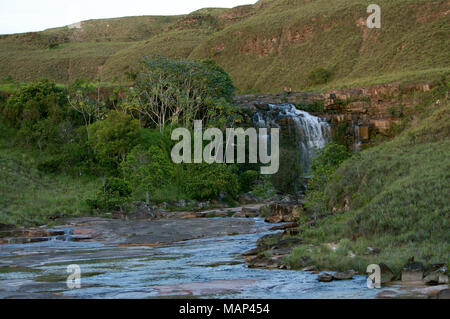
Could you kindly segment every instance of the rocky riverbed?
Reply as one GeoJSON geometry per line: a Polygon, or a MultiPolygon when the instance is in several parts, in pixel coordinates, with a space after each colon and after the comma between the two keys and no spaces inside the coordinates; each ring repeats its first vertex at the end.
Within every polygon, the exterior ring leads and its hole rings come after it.
{"type": "Polygon", "coordinates": [[[157,298],[174,297],[227,298],[327,298],[426,297],[437,292],[438,287],[422,287],[394,284],[382,289],[367,289],[365,276],[351,274],[353,279],[319,283],[318,278],[322,273],[314,272],[314,268],[298,271],[285,269],[281,261],[298,239],[277,242],[273,250],[279,252],[267,258],[259,257],[257,253],[265,239],[272,237],[276,238],[294,226],[282,218],[276,223],[267,223],[257,215],[260,205],[249,205],[243,207],[205,211],[201,212],[171,213],[159,219],[137,220],[98,218],[65,219],[63,224],[52,228],[16,229],[2,232],[0,250],[0,298],[157,298]],[[68,289],[66,282],[68,275],[67,266],[77,264],[81,270],[81,289],[68,289]]]}

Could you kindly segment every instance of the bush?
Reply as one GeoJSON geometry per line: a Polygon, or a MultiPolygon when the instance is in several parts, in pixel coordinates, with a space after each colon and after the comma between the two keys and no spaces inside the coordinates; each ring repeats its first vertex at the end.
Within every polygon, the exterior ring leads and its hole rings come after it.
{"type": "Polygon", "coordinates": [[[239,179],[240,188],[241,192],[246,193],[250,191],[253,187],[259,176],[259,173],[256,171],[250,170],[248,171],[243,172],[245,173],[240,174],[239,179]]]}
{"type": "Polygon", "coordinates": [[[345,146],[333,143],[329,143],[319,152],[318,156],[313,159],[311,167],[311,173],[312,177],[308,183],[307,195],[305,205],[308,210],[316,215],[326,212],[327,208],[324,191],[328,183],[335,172],[342,162],[351,157],[351,155],[345,146]]]}
{"type": "Polygon", "coordinates": [[[107,178],[104,184],[98,192],[96,198],[92,200],[88,200],[87,202],[90,207],[95,209],[106,210],[113,210],[118,209],[123,210],[123,206],[129,199],[132,192],[131,188],[128,182],[118,178],[107,178]]]}
{"type": "Polygon", "coordinates": [[[136,196],[142,198],[151,196],[155,194],[157,190],[165,187],[173,182],[173,177],[174,167],[167,154],[162,149],[157,146],[152,146],[147,149],[141,145],[137,145],[128,155],[125,161],[121,165],[123,176],[130,184],[136,196]]]}
{"type": "Polygon", "coordinates": [[[238,179],[235,173],[235,167],[231,165],[217,164],[189,164],[187,170],[185,184],[186,193],[195,199],[203,200],[204,199],[209,199],[217,197],[221,194],[227,194],[233,197],[238,194],[239,184],[238,179]]]}
{"type": "Polygon", "coordinates": [[[108,169],[115,170],[120,163],[125,160],[126,156],[137,143],[139,138],[139,123],[137,120],[133,120],[129,115],[115,111],[111,111],[105,120],[98,121],[90,126],[90,135],[88,140],[97,160],[108,169]]]}
{"type": "Polygon", "coordinates": [[[64,98],[63,90],[56,87],[55,83],[46,79],[21,86],[19,89],[10,96],[3,110],[3,114],[12,126],[20,128],[23,122],[27,122],[33,124],[42,119],[50,118],[54,121],[57,122],[61,120],[67,110],[65,106],[66,104],[64,98]]]}
{"type": "Polygon", "coordinates": [[[332,73],[326,69],[324,68],[317,68],[313,70],[308,74],[308,78],[310,85],[314,86],[315,85],[319,85],[328,83],[331,78],[332,73]]]}

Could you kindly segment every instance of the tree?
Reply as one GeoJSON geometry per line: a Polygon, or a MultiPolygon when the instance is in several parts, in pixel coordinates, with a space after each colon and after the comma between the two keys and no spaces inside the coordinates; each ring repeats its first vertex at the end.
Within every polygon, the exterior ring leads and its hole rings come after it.
{"type": "Polygon", "coordinates": [[[139,141],[139,125],[138,121],[133,119],[128,115],[120,112],[110,111],[105,120],[95,122],[95,123],[89,126],[91,134],[88,138],[88,142],[92,149],[98,161],[113,169],[117,168],[117,165],[124,161],[127,155],[131,150],[139,141]]]}
{"type": "Polygon", "coordinates": [[[128,102],[129,108],[133,111],[143,115],[148,125],[156,125],[162,133],[167,123],[181,123],[186,127],[190,126],[195,119],[204,119],[209,116],[208,109],[205,102],[207,98],[214,99],[223,99],[228,102],[232,101],[234,90],[231,80],[226,72],[211,61],[204,62],[184,60],[174,60],[158,56],[142,59],[140,71],[133,77],[135,83],[128,102]]]}
{"type": "Polygon", "coordinates": [[[162,188],[172,182],[174,169],[173,164],[166,153],[159,147],[155,145],[147,149],[141,145],[137,145],[128,155],[126,159],[121,165],[122,173],[124,177],[130,184],[135,194],[139,196],[145,195],[147,202],[149,199],[150,195],[154,193],[157,188],[162,188]]]}
{"type": "Polygon", "coordinates": [[[68,102],[72,109],[81,114],[83,119],[87,134],[88,138],[90,135],[89,127],[92,124],[103,116],[106,109],[105,105],[102,104],[100,98],[99,92],[97,89],[97,100],[91,100],[90,96],[95,88],[88,83],[81,80],[76,80],[69,88],[69,93],[67,97],[68,102]]]}

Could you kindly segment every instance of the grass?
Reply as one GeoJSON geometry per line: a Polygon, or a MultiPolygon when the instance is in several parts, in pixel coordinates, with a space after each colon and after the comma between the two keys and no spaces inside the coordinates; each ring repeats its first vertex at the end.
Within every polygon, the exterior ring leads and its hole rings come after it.
{"type": "Polygon", "coordinates": [[[208,8],[196,11],[190,16],[158,17],[132,17],[115,19],[93,20],[82,23],[83,30],[63,28],[47,30],[43,32],[0,37],[0,80],[11,74],[15,81],[22,82],[48,76],[60,83],[65,83],[78,77],[93,81],[119,82],[124,80],[124,73],[133,69],[142,56],[158,53],[170,57],[198,59],[213,58],[230,73],[239,93],[260,92],[280,92],[285,85],[295,90],[353,87],[392,82],[432,81],[449,72],[450,44],[448,39],[449,11],[448,1],[404,0],[380,0],[376,3],[382,7],[382,29],[368,29],[360,25],[368,16],[366,12],[368,3],[357,0],[318,0],[314,1],[294,0],[275,0],[271,1],[259,1],[255,6],[242,6],[231,9],[208,8]],[[308,73],[317,68],[329,69],[332,74],[329,83],[314,87],[308,80],[308,73]],[[197,21],[192,17],[203,17],[197,21]]]}
{"type": "Polygon", "coordinates": [[[447,99],[441,98],[438,105],[436,96],[430,96],[428,107],[421,109],[421,115],[410,122],[407,128],[401,134],[390,141],[368,149],[344,162],[326,188],[325,192],[329,207],[338,213],[319,221],[313,229],[302,225],[301,230],[305,246],[296,248],[289,259],[293,265],[301,257],[309,256],[319,268],[341,270],[354,269],[364,274],[368,264],[384,262],[395,271],[399,271],[409,257],[414,256],[416,260],[429,264],[435,262],[450,262],[450,204],[447,197],[450,191],[450,107],[447,99]],[[368,247],[380,249],[380,253],[375,255],[369,253],[368,247]],[[335,252],[329,248],[328,243],[338,244],[338,248],[335,252]]]}
{"type": "MultiPolygon", "coordinates": [[[[101,180],[86,176],[76,177],[62,174],[58,175],[43,174],[36,169],[41,156],[45,156],[37,152],[19,148],[11,144],[11,140],[4,136],[0,137],[0,225],[33,226],[54,223],[54,217],[73,217],[90,214],[89,208],[86,204],[85,200],[94,194],[101,185],[101,180]]],[[[0,128],[4,133],[4,127],[0,128]]]]}

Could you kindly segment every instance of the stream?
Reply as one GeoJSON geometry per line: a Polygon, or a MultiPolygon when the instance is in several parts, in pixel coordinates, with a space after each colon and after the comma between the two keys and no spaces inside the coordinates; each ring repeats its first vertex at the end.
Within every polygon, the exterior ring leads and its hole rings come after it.
{"type": "MultiPolygon", "coordinates": [[[[131,246],[123,247],[112,241],[73,241],[54,238],[48,241],[24,244],[0,244],[0,298],[164,298],[171,297],[194,298],[327,298],[375,298],[377,291],[366,288],[366,276],[357,276],[351,281],[335,281],[328,283],[318,283],[316,274],[301,271],[254,269],[248,268],[241,254],[256,247],[256,241],[264,235],[275,232],[269,230],[275,224],[266,224],[260,217],[245,220],[251,223],[251,231],[247,233],[186,240],[163,246],[131,246]],[[68,275],[66,266],[77,263],[81,269],[81,289],[67,289],[66,280],[68,275]]],[[[219,220],[231,220],[231,218],[207,218],[203,221],[211,223],[219,220]]],[[[70,232],[70,228],[63,231],[70,232]]]]}

